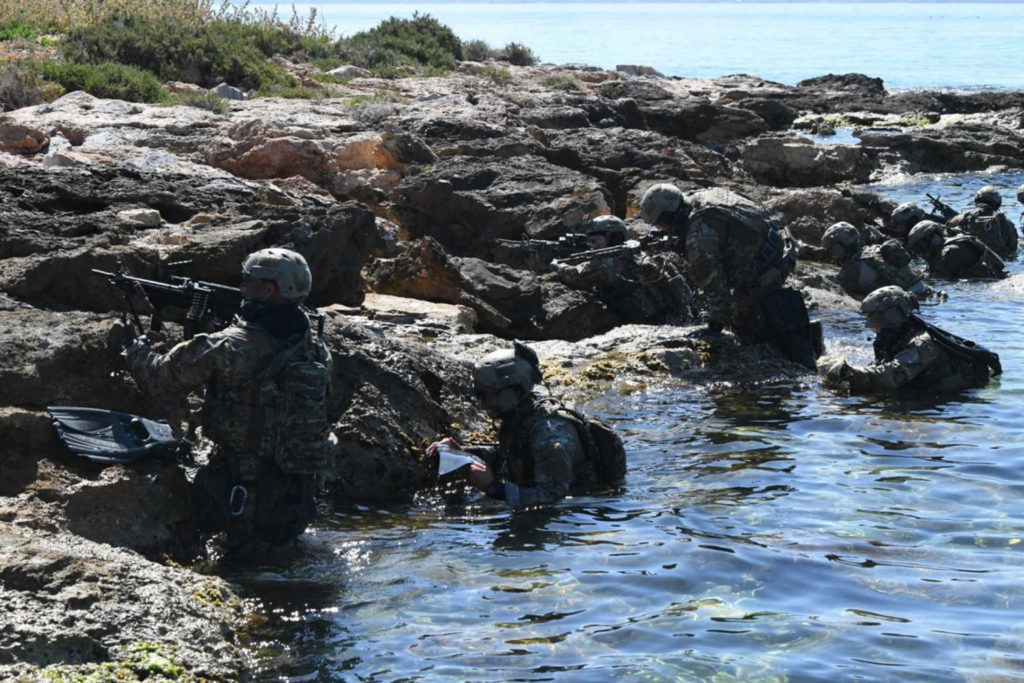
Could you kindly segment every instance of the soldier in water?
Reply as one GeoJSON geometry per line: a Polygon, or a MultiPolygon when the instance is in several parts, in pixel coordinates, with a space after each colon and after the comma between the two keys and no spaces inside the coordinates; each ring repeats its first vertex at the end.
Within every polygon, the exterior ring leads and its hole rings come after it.
{"type": "Polygon", "coordinates": [[[931,294],[931,288],[923,282],[922,275],[909,266],[912,258],[894,238],[880,244],[862,246],[859,232],[851,223],[839,222],[830,227],[822,236],[822,247],[832,262],[841,267],[836,279],[846,292],[852,296],[860,298],[883,286],[898,285],[919,298],[924,298],[931,294]]]}

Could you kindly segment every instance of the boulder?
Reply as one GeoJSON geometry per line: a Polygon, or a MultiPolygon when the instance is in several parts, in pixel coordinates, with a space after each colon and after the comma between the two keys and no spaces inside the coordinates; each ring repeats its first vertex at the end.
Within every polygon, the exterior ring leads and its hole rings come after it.
{"type": "Polygon", "coordinates": [[[7,117],[1,117],[0,122],[0,151],[28,155],[36,154],[44,148],[49,142],[49,136],[37,127],[16,122],[7,117]]]}
{"type": "Polygon", "coordinates": [[[760,138],[745,145],[742,152],[743,167],[758,182],[780,187],[796,187],[830,185],[841,182],[867,182],[875,164],[862,147],[853,145],[817,145],[805,138],[760,138]]]}
{"type": "Polygon", "coordinates": [[[608,197],[604,189],[591,177],[552,164],[539,157],[517,157],[501,162],[462,157],[454,157],[423,168],[417,173],[406,177],[391,195],[391,209],[400,224],[414,237],[431,236],[456,255],[485,255],[487,242],[493,238],[554,238],[570,232],[576,232],[594,216],[609,213],[608,197]]]}

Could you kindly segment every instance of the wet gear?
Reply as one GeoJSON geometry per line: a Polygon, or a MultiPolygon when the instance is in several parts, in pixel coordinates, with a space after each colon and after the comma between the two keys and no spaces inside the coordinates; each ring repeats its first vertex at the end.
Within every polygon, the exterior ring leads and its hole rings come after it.
{"type": "Polygon", "coordinates": [[[775,346],[790,359],[812,370],[816,369],[816,359],[820,355],[816,348],[820,346],[815,340],[816,331],[812,325],[803,297],[799,292],[791,288],[779,288],[759,298],[760,307],[775,346]]]}
{"type": "Polygon", "coordinates": [[[1002,374],[1001,362],[998,354],[975,342],[945,331],[927,322],[915,315],[911,315],[910,319],[916,325],[926,330],[932,338],[946,351],[960,356],[971,361],[979,361],[985,364],[994,376],[998,376],[1002,374]]]}
{"type": "Polygon", "coordinates": [[[93,461],[107,464],[128,463],[144,458],[157,458],[180,459],[188,454],[188,444],[175,436],[170,425],[131,414],[84,407],[62,406],[49,406],[47,410],[53,419],[53,425],[60,437],[72,452],[93,461]]]}

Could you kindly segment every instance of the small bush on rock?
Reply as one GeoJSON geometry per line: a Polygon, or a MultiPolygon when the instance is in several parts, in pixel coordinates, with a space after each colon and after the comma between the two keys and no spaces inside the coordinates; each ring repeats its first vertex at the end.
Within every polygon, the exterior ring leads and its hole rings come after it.
{"type": "Polygon", "coordinates": [[[96,65],[46,62],[42,67],[42,73],[44,78],[60,85],[67,91],[83,90],[96,97],[137,102],[161,102],[168,99],[168,93],[162,84],[152,73],[118,63],[107,62],[96,65]]]}
{"type": "Polygon", "coordinates": [[[532,66],[538,64],[538,59],[531,49],[524,45],[513,42],[506,45],[502,51],[499,58],[512,64],[518,66],[532,66]]]}
{"type": "Polygon", "coordinates": [[[64,56],[70,62],[94,64],[111,61],[150,71],[163,81],[183,81],[211,87],[223,82],[249,90],[271,85],[294,85],[294,80],[279,67],[267,62],[267,55],[276,52],[286,53],[301,46],[301,40],[281,28],[272,28],[235,21],[213,21],[197,26],[184,24],[169,18],[152,19],[139,16],[113,16],[100,24],[72,29],[64,42],[64,56]]]}
{"type": "Polygon", "coordinates": [[[37,63],[29,61],[22,61],[0,65],[0,110],[7,111],[34,105],[53,100],[63,94],[63,90],[57,84],[48,84],[43,77],[41,66],[37,63]]]}
{"type": "Polygon", "coordinates": [[[429,67],[442,70],[450,70],[454,68],[456,61],[464,59],[464,51],[460,39],[448,28],[429,15],[420,15],[417,11],[410,20],[392,17],[370,30],[358,33],[339,43],[340,56],[347,57],[353,64],[376,71],[383,67],[395,67],[406,66],[416,68],[429,67]]]}
{"type": "Polygon", "coordinates": [[[210,111],[219,115],[226,116],[230,113],[230,107],[227,101],[218,95],[211,92],[203,92],[199,93],[181,93],[172,95],[169,104],[189,106],[210,111]]]}

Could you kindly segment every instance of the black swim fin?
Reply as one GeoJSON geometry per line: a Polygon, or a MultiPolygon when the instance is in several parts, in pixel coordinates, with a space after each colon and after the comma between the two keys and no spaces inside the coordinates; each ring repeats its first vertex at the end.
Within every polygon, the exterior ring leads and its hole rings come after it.
{"type": "Polygon", "coordinates": [[[155,457],[178,459],[188,449],[183,439],[175,437],[170,425],[130,414],[92,408],[65,406],[51,406],[46,409],[53,418],[53,424],[58,434],[72,452],[97,462],[110,464],[131,462],[140,458],[155,457]]]}

